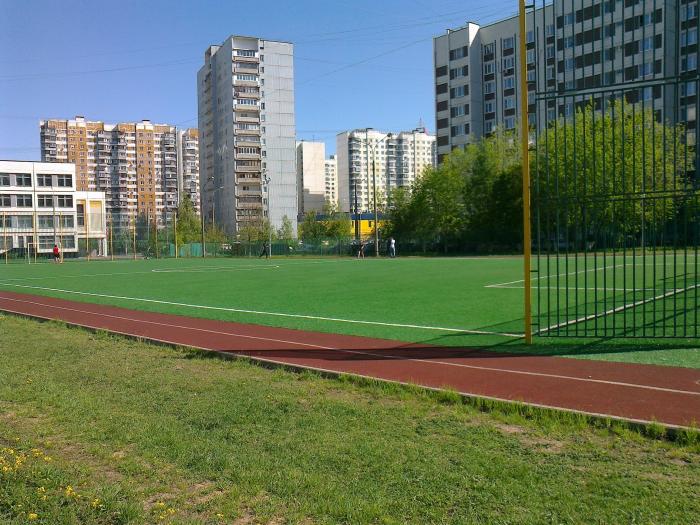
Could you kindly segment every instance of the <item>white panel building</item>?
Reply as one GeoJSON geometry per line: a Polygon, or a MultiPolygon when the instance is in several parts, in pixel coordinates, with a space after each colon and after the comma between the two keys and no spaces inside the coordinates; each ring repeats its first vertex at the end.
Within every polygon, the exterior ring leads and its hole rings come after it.
{"type": "Polygon", "coordinates": [[[321,142],[299,141],[297,145],[297,178],[299,214],[310,212],[322,212],[326,200],[325,163],[325,144],[321,142]]]}
{"type": "Polygon", "coordinates": [[[58,163],[0,160],[0,254],[29,251],[33,254],[35,250],[40,254],[51,254],[54,244],[60,246],[64,254],[77,253],[80,249],[85,253],[86,245],[92,255],[107,255],[107,223],[104,191],[76,191],[76,169],[74,163],[58,163]]]}
{"type": "Polygon", "coordinates": [[[285,216],[291,221],[295,232],[298,212],[295,134],[293,44],[243,36],[231,36],[220,45],[212,45],[205,51],[204,66],[198,71],[198,101],[200,157],[200,186],[203,217],[210,217],[229,234],[235,234],[240,228],[268,217],[275,228],[280,228],[285,216]],[[269,195],[264,184],[266,176],[270,179],[269,195]]]}
{"type": "Polygon", "coordinates": [[[325,194],[325,201],[335,206],[338,206],[338,187],[337,164],[337,159],[335,155],[330,155],[328,159],[325,159],[324,164],[325,194]]]}
{"type": "Polygon", "coordinates": [[[435,155],[435,137],[422,128],[396,133],[378,131],[371,128],[349,131],[338,134],[336,151],[337,157],[338,197],[340,211],[348,212],[365,212],[373,210],[375,183],[378,206],[390,205],[391,192],[400,187],[410,187],[425,169],[434,165],[435,155]]]}

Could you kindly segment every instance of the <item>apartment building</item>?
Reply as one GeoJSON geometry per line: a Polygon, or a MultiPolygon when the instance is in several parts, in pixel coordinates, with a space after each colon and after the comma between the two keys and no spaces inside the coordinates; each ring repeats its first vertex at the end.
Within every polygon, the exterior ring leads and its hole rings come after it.
{"type": "MultiPolygon", "coordinates": [[[[698,39],[697,1],[661,0],[556,0],[527,14],[526,41],[528,119],[532,130],[542,129],[558,118],[572,116],[578,106],[591,103],[601,108],[603,92],[607,90],[606,98],[623,96],[611,87],[626,82],[624,97],[630,103],[642,103],[665,120],[686,121],[690,129],[695,129],[698,39]],[[663,86],[666,78],[684,74],[693,82],[681,83],[678,93],[672,85],[663,86]],[[545,100],[544,92],[552,95],[545,100]],[[641,84],[635,90],[634,82],[641,84]]],[[[520,114],[519,45],[519,25],[516,16],[483,26],[472,22],[434,38],[435,95],[438,162],[453,149],[489,134],[498,126],[508,130],[516,129],[520,114]]]]}
{"type": "Polygon", "coordinates": [[[325,144],[321,142],[299,141],[297,145],[297,179],[299,216],[309,212],[321,212],[326,202],[325,161],[325,144]]]}
{"type": "Polygon", "coordinates": [[[107,254],[106,212],[105,193],[96,191],[77,191],[76,186],[76,166],[72,163],[54,163],[0,160],[0,254],[26,252],[49,255],[55,245],[59,245],[65,254],[89,253],[98,257],[107,254]]]}
{"type": "Polygon", "coordinates": [[[335,155],[330,155],[324,162],[325,201],[336,206],[338,205],[338,187],[337,164],[337,159],[335,155]]]}
{"type": "Polygon", "coordinates": [[[198,73],[198,105],[200,144],[200,183],[203,217],[210,217],[229,234],[234,234],[246,225],[268,218],[275,228],[280,228],[285,216],[291,221],[296,232],[298,204],[297,189],[294,96],[293,47],[291,43],[266,40],[257,37],[231,36],[220,45],[212,45],[205,51],[204,64],[198,73]]]}
{"type": "Polygon", "coordinates": [[[177,131],[177,173],[178,205],[184,196],[188,194],[198,215],[200,212],[200,191],[199,168],[199,140],[198,129],[194,128],[177,131]]]}
{"type": "Polygon", "coordinates": [[[375,184],[378,206],[390,205],[391,192],[398,187],[410,187],[426,168],[434,165],[435,153],[435,136],[430,134],[423,128],[395,133],[378,131],[371,128],[343,132],[337,135],[336,142],[338,193],[339,210],[346,212],[365,212],[373,210],[375,184]]]}
{"type": "MultiPolygon", "coordinates": [[[[71,120],[49,119],[40,121],[42,160],[48,162],[70,162],[76,165],[76,189],[83,191],[103,191],[106,195],[108,215],[116,227],[127,227],[139,214],[163,224],[167,215],[175,212],[180,199],[180,187],[185,192],[184,181],[193,178],[198,179],[197,166],[196,130],[190,130],[182,134],[186,144],[183,155],[183,162],[190,162],[189,167],[182,170],[183,186],[179,186],[180,172],[178,165],[178,134],[175,127],[167,124],[154,124],[147,120],[135,123],[106,124],[100,121],[89,121],[80,115],[71,120]]],[[[198,201],[198,193],[190,193],[193,200],[198,201]]]]}

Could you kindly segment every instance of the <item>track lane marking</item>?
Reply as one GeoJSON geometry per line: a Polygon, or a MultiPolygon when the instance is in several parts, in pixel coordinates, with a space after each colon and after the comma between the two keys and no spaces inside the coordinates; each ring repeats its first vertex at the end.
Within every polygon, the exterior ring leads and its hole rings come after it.
{"type": "MultiPolygon", "coordinates": [[[[246,335],[152,321],[83,310],[75,308],[64,307],[33,301],[3,297],[5,300],[86,314],[135,322],[188,330],[194,330],[222,335],[290,344],[337,352],[436,365],[455,367],[513,374],[601,384],[686,395],[700,396],[700,391],[691,391],[617,381],[586,378],[556,374],[473,365],[436,360],[406,357],[359,350],[351,350],[279,339],[246,335]]],[[[148,338],[150,337],[116,331],[108,328],[91,326],[78,323],[71,323],[96,329],[105,330],[126,335],[148,338]]],[[[264,352],[265,350],[236,350],[222,352],[264,352]]],[[[183,343],[164,341],[181,346],[196,346],[183,343]]],[[[211,348],[197,347],[201,349],[213,351],[223,351],[211,348]]],[[[389,352],[394,349],[380,349],[376,352],[389,352]]],[[[26,313],[11,310],[3,307],[7,311],[22,314],[26,313]]],[[[280,363],[289,363],[284,361],[280,363]]]]}

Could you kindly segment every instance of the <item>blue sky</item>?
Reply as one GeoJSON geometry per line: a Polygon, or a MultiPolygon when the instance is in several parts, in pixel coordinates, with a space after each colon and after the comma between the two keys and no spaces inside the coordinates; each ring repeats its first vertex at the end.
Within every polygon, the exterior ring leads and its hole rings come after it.
{"type": "Polygon", "coordinates": [[[432,87],[432,37],[471,20],[483,24],[517,12],[516,0],[444,0],[393,0],[187,1],[58,1],[0,0],[0,159],[40,159],[38,121],[42,118],[71,118],[77,115],[108,122],[141,120],[195,127],[197,123],[196,76],[207,45],[219,43],[233,33],[294,42],[295,46],[296,120],[298,139],[326,141],[328,154],[334,152],[336,132],[359,127],[393,130],[413,129],[422,117],[429,130],[434,131],[432,87]]]}

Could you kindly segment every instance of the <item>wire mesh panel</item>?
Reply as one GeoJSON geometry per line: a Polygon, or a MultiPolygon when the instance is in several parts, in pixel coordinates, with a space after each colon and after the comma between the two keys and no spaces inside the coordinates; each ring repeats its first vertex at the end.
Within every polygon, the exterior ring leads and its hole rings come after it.
{"type": "Polygon", "coordinates": [[[600,1],[565,0],[538,4],[527,20],[534,33],[528,44],[528,58],[535,58],[529,66],[528,83],[534,153],[532,157],[533,285],[535,333],[542,336],[697,337],[700,287],[698,257],[700,233],[696,138],[698,129],[697,5],[678,0],[612,0],[600,1]]]}

